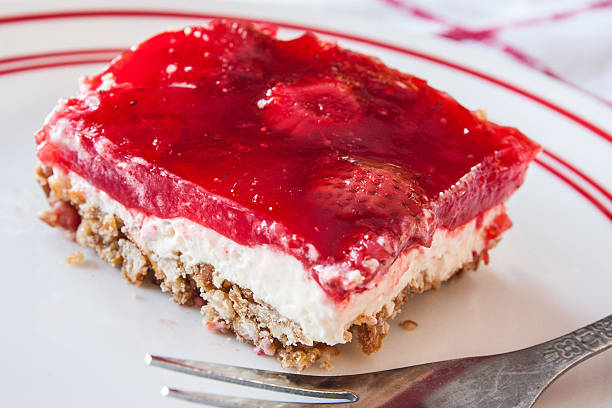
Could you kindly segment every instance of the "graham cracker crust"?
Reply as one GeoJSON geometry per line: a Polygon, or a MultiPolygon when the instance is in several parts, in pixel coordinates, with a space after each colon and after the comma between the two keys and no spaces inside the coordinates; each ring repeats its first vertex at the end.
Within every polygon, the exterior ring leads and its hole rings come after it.
{"type": "MultiPolygon", "coordinates": [[[[223,333],[233,332],[239,340],[253,345],[258,353],[277,357],[283,368],[291,368],[301,371],[317,362],[324,368],[331,368],[330,357],[339,353],[337,347],[321,343],[307,345],[300,342],[301,329],[296,323],[283,317],[272,307],[256,300],[249,289],[240,287],[231,281],[214,279],[214,265],[202,264],[187,267],[175,259],[161,258],[138,245],[122,220],[115,214],[108,214],[86,202],[82,194],[72,189],[68,178],[60,175],[54,177],[54,170],[40,165],[36,169],[37,181],[48,198],[49,208],[42,213],[40,218],[49,225],[67,230],[79,245],[95,250],[99,257],[113,266],[120,267],[125,280],[138,286],[148,279],[159,285],[162,291],[170,293],[174,301],[181,305],[200,307],[207,327],[211,330],[223,333]],[[167,275],[178,276],[173,280],[168,280],[167,275]]],[[[389,330],[388,320],[396,316],[410,295],[439,287],[441,282],[429,282],[425,273],[418,288],[408,285],[393,301],[395,306],[391,312],[384,306],[375,316],[359,316],[345,335],[347,342],[356,337],[364,353],[371,354],[379,350],[389,330]]],[[[484,250],[481,254],[473,253],[473,260],[454,272],[453,277],[464,271],[477,269],[480,259],[487,255],[484,250]]]]}

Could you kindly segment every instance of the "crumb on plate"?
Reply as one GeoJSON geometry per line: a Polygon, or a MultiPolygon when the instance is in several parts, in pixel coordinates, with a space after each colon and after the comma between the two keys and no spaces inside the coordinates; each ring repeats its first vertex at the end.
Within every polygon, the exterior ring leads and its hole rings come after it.
{"type": "Polygon", "coordinates": [[[415,322],[411,320],[404,320],[404,321],[400,323],[400,326],[406,330],[410,331],[416,329],[418,326],[419,325],[415,322]]]}
{"type": "Polygon", "coordinates": [[[73,266],[77,266],[81,264],[84,260],[84,256],[82,252],[78,251],[71,254],[65,258],[65,262],[69,265],[73,266]]]}

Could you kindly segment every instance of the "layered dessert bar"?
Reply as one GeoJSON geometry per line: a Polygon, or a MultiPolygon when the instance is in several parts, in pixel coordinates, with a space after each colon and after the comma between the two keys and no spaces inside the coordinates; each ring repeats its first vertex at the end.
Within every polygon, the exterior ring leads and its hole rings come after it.
{"type": "Polygon", "coordinates": [[[365,353],[376,352],[389,329],[388,319],[396,315],[409,294],[435,288],[462,270],[474,269],[511,224],[503,203],[523,182],[527,168],[540,147],[514,128],[498,126],[417,77],[391,69],[375,58],[350,51],[308,33],[291,40],[278,40],[274,27],[227,21],[214,21],[209,24],[161,33],[117,57],[100,75],[82,78],[78,95],[59,102],[36,135],[39,181],[51,205],[42,217],[47,223],[71,231],[79,244],[94,249],[104,261],[120,266],[127,281],[137,284],[150,277],[181,304],[200,306],[209,329],[232,332],[265,355],[277,355],[284,366],[302,369],[332,352],[332,346],[358,339],[365,353]]]}

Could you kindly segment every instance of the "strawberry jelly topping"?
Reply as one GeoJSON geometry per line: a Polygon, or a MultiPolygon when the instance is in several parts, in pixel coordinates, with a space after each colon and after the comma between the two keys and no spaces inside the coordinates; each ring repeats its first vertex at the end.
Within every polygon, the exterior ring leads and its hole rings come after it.
{"type": "Polygon", "coordinates": [[[118,57],[103,74],[82,80],[80,96],[62,101],[36,137],[41,162],[74,171],[124,205],[163,218],[186,217],[245,245],[269,244],[300,259],[331,298],[340,300],[375,283],[402,250],[417,245],[428,245],[436,227],[456,228],[507,198],[522,183],[527,166],[540,148],[517,130],[484,121],[449,96],[428,86],[424,80],[390,69],[377,60],[318,40],[311,33],[290,41],[277,40],[272,29],[222,21],[158,35],[118,57]]]}

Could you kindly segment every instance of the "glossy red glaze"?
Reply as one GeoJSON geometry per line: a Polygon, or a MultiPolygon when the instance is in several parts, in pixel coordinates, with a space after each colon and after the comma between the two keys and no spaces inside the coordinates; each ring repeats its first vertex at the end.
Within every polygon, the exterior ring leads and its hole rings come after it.
{"type": "Polygon", "coordinates": [[[339,301],[354,291],[364,290],[368,283],[384,272],[402,250],[415,245],[428,245],[436,227],[456,228],[507,198],[522,183],[526,168],[540,148],[514,128],[501,127],[478,117],[447,95],[428,86],[424,80],[389,68],[376,59],[346,50],[308,34],[290,41],[277,40],[272,28],[228,22],[213,22],[209,26],[162,33],[119,57],[100,75],[83,79],[79,97],[62,101],[36,137],[41,162],[74,171],[127,207],[164,218],[185,217],[212,229],[243,245],[269,244],[300,259],[327,293],[339,301]],[[347,271],[360,269],[364,281],[347,281],[347,271]]]}

